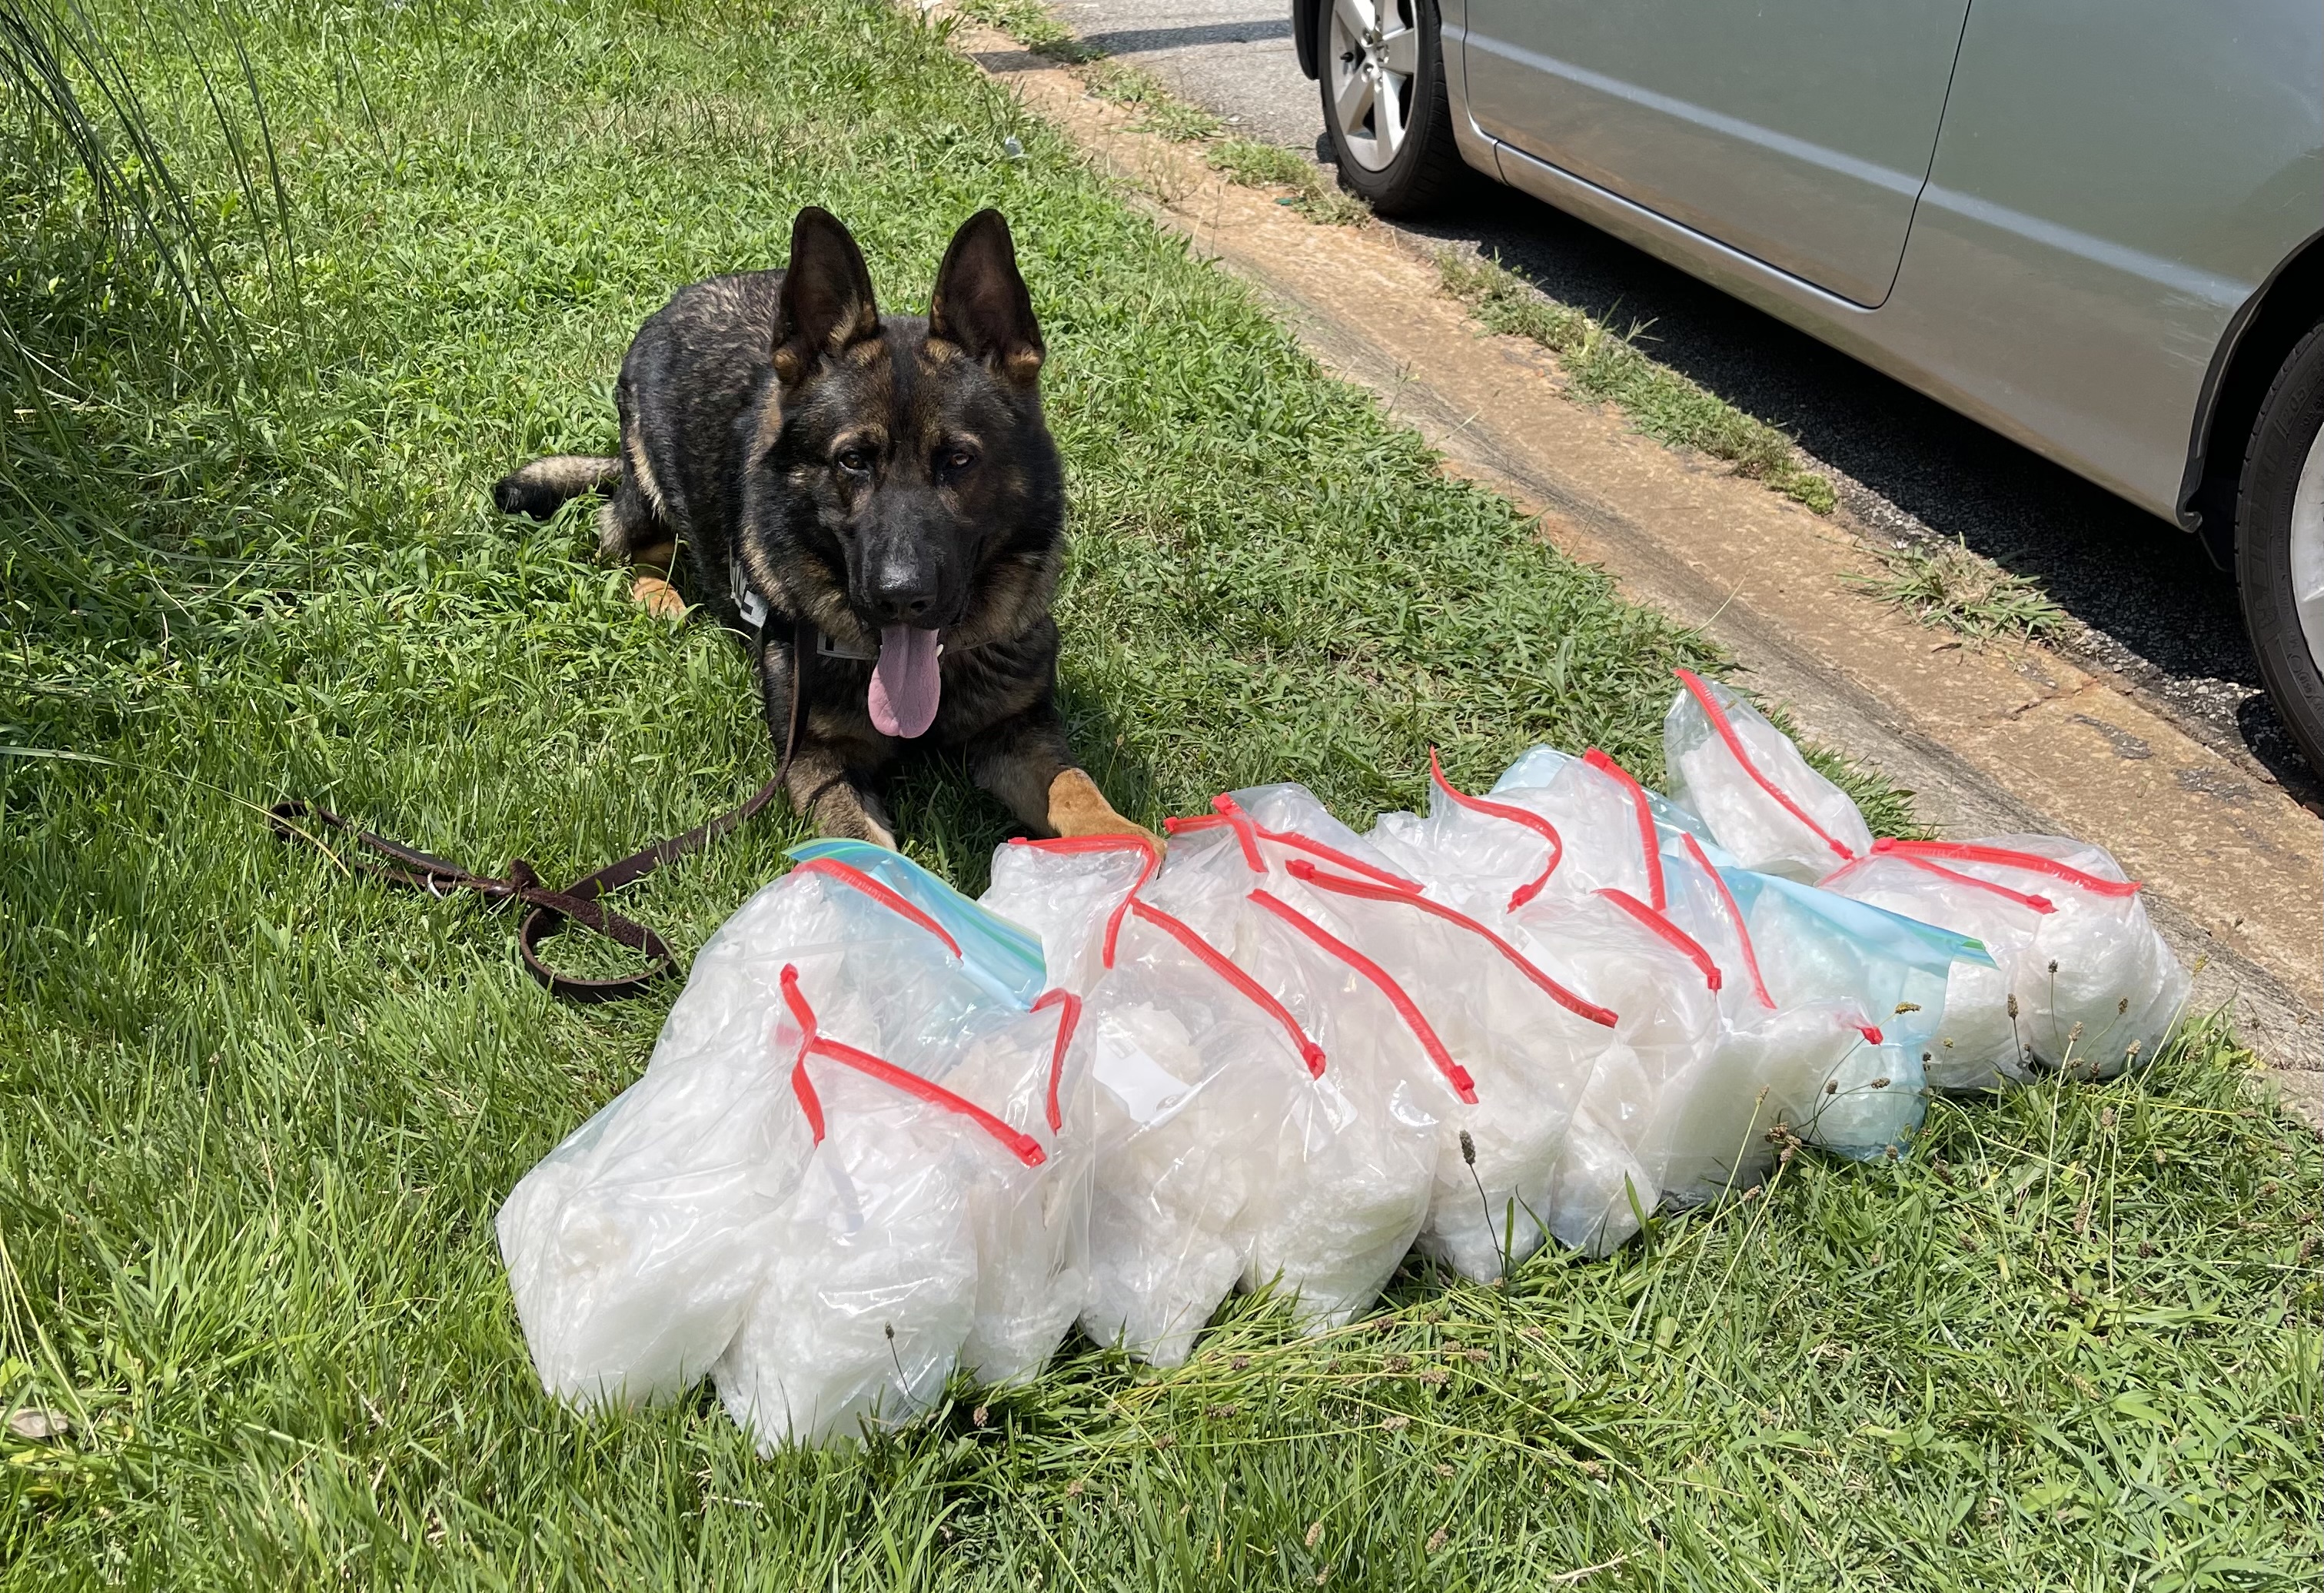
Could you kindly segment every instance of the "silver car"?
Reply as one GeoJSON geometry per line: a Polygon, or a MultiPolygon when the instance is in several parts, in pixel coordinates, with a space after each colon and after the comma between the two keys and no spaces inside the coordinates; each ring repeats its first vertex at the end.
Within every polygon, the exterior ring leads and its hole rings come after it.
{"type": "Polygon", "coordinates": [[[1447,197],[1470,166],[1584,218],[1842,349],[2195,534],[2238,581],[2246,624],[2273,697],[2313,768],[2324,774],[2324,4],[2310,0],[1293,0],[1299,63],[1319,84],[1342,180],[1385,215],[1416,213],[1447,197]]]}

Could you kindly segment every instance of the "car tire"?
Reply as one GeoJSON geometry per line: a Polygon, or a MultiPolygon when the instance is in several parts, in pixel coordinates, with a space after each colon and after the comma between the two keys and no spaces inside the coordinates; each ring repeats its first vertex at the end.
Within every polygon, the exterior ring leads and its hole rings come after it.
{"type": "Polygon", "coordinates": [[[1316,56],[1324,124],[1342,183],[1383,216],[1418,216],[1437,207],[1468,181],[1468,170],[1456,145],[1443,68],[1436,0],[1313,0],[1317,8],[1316,56]]]}
{"type": "Polygon", "coordinates": [[[2236,520],[2236,571],[2247,631],[2272,700],[2312,769],[2324,776],[2324,325],[2319,325],[2292,349],[2264,400],[2246,452],[2238,491],[2236,520]]]}

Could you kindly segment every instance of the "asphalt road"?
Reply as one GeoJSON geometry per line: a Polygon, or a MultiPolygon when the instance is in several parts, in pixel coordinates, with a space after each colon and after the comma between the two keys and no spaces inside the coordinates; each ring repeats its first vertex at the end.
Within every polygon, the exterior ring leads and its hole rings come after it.
{"type": "MultiPolygon", "coordinates": [[[[2192,735],[2226,752],[2242,751],[2314,806],[2321,791],[2266,701],[2240,621],[2233,580],[2213,566],[2194,539],[1794,329],[1556,210],[1507,189],[1482,182],[1459,207],[1409,232],[1492,253],[1549,293],[1622,329],[1642,325],[1641,342],[1659,359],[1747,411],[1786,430],[1840,482],[1843,505],[1874,533],[1950,538],[2039,582],[2078,623],[2068,650],[2116,673],[2192,735]]],[[[1183,96],[1228,118],[1238,133],[1317,154],[1324,147],[1318,90],[1297,69],[1286,5],[1259,0],[1062,0],[1054,9],[1084,41],[1153,71],[1183,96]]]]}

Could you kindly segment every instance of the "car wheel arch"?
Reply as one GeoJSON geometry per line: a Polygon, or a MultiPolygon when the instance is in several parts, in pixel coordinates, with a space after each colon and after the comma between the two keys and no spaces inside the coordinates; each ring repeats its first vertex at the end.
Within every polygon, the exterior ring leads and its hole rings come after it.
{"type": "Polygon", "coordinates": [[[1309,0],[1293,0],[1292,19],[1295,47],[1298,65],[1305,77],[1311,80],[1316,79],[1320,75],[1319,9],[1309,0]]]}
{"type": "Polygon", "coordinates": [[[2324,230],[2319,230],[2290,253],[2238,310],[2216,349],[2199,399],[2178,509],[2180,525],[2200,536],[2210,557],[2223,570],[2233,572],[2236,559],[2236,508],[2247,441],[2266,395],[2290,352],[2324,317],[2324,230]]]}

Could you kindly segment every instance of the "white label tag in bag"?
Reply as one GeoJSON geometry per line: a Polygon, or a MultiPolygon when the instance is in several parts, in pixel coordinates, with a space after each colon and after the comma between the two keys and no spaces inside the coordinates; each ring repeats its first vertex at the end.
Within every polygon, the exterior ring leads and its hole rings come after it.
{"type": "MultiPolygon", "coordinates": [[[[1130,1119],[1148,1128],[1167,1120],[1183,1107],[1196,1087],[1171,1073],[1148,1050],[1149,1042],[1167,1036],[1138,1031],[1178,1027],[1167,1014],[1144,1008],[1136,1011],[1142,1021],[1133,1024],[1121,1021],[1128,1014],[1108,1013],[1098,1027],[1096,1052],[1093,1070],[1094,1077],[1118,1099],[1130,1119]]],[[[1200,1066],[1190,1045],[1179,1045],[1189,1064],[1200,1066]]]]}

